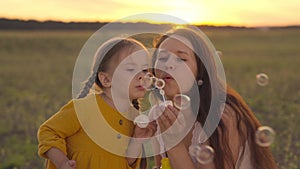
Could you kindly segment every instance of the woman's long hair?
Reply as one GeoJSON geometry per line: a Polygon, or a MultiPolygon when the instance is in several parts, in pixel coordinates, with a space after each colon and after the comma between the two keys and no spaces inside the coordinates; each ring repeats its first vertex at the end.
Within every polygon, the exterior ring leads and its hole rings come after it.
{"type": "MultiPolygon", "coordinates": [[[[203,35],[192,29],[188,28],[179,28],[181,29],[176,29],[171,32],[164,35],[156,42],[155,46],[157,49],[164,40],[173,35],[179,35],[189,40],[193,46],[195,57],[196,55],[197,67],[198,70],[196,80],[202,80],[203,84],[198,87],[200,98],[200,105],[197,111],[197,120],[203,126],[208,116],[209,111],[211,107],[212,95],[212,90],[216,88],[220,89],[222,91],[226,92],[226,105],[232,108],[235,114],[237,121],[237,128],[243,148],[244,153],[246,140],[248,142],[251,153],[251,163],[254,169],[275,169],[277,168],[269,148],[265,148],[258,146],[255,142],[255,133],[260,124],[250,109],[240,95],[231,88],[223,84],[216,75],[217,70],[214,60],[214,48],[212,48],[203,35]],[[211,72],[212,76],[210,77],[208,72],[211,72]],[[203,59],[205,64],[204,65],[202,59],[203,59]],[[211,83],[212,80],[215,83],[211,83]]],[[[235,169],[235,162],[231,151],[229,145],[230,138],[228,136],[228,129],[225,121],[221,119],[216,129],[208,139],[209,143],[215,152],[214,162],[216,169],[235,169]]],[[[153,60],[155,60],[155,53],[153,60]]],[[[214,116],[218,118],[218,115],[214,116]]]]}

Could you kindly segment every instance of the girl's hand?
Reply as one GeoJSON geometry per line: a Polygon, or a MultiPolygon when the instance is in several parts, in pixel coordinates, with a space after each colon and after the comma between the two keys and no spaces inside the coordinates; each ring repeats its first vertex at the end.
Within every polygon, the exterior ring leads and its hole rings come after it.
{"type": "Polygon", "coordinates": [[[149,138],[153,136],[154,136],[155,133],[157,129],[157,126],[156,121],[151,121],[153,122],[150,122],[146,128],[141,128],[136,125],[134,131],[133,137],[138,139],[142,141],[140,142],[143,143],[149,138]]]}
{"type": "Polygon", "coordinates": [[[76,161],[72,160],[68,160],[62,164],[59,168],[60,169],[75,169],[76,167],[76,161]]]}

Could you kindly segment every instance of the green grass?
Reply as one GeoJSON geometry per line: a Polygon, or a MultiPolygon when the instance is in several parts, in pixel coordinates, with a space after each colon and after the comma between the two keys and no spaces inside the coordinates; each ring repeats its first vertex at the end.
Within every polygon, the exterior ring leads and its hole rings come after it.
{"type": "MultiPolygon", "coordinates": [[[[85,42],[93,32],[77,31],[0,31],[0,84],[1,88],[0,97],[0,143],[0,169],[10,169],[15,167],[26,169],[42,168],[44,160],[37,156],[37,144],[36,133],[39,125],[59,109],[64,104],[72,98],[72,79],[73,67],[81,49],[85,42]]],[[[267,31],[257,30],[213,30],[205,32],[218,50],[222,51],[223,55],[221,59],[223,63],[228,83],[242,95],[263,125],[271,126],[276,132],[276,140],[271,147],[275,158],[281,169],[295,169],[299,167],[300,153],[300,133],[298,129],[300,125],[300,79],[297,71],[300,65],[300,29],[292,29],[288,30],[271,30],[267,31]],[[256,85],[255,75],[262,72],[266,73],[270,78],[268,86],[263,87],[256,85]]]]}

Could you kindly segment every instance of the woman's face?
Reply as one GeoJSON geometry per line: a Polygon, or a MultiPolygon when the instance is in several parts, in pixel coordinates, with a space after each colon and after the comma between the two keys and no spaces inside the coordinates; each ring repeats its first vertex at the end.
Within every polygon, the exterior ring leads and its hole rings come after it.
{"type": "Polygon", "coordinates": [[[174,97],[175,94],[184,93],[188,92],[192,87],[193,83],[195,82],[195,78],[197,74],[197,65],[195,55],[193,51],[189,46],[192,44],[186,39],[182,37],[176,38],[168,38],[162,42],[158,50],[159,50],[155,64],[155,76],[165,81],[165,86],[164,90],[166,95],[169,99],[174,97]]]}

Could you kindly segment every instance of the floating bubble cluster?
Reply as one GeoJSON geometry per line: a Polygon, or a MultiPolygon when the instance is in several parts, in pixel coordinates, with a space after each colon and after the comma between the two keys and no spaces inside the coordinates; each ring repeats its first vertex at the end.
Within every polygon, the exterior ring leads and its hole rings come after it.
{"type": "Polygon", "coordinates": [[[153,85],[155,79],[154,75],[149,72],[142,78],[141,83],[141,85],[148,91],[152,90],[154,86],[153,85]]]}
{"type": "Polygon", "coordinates": [[[146,90],[150,92],[149,95],[149,101],[151,105],[151,108],[149,112],[149,116],[142,114],[136,117],[134,121],[135,124],[142,128],[146,128],[151,118],[151,120],[155,120],[161,115],[164,110],[164,108],[168,106],[169,105],[173,106],[174,101],[174,106],[179,109],[182,110],[187,109],[190,105],[190,99],[191,98],[186,95],[180,94],[175,95],[175,97],[173,98],[173,102],[171,100],[166,100],[165,96],[165,92],[163,89],[165,86],[165,81],[156,77],[152,74],[149,72],[141,79],[141,84],[146,90]]]}
{"type": "Polygon", "coordinates": [[[269,79],[268,75],[264,73],[259,73],[261,74],[257,74],[256,77],[256,81],[259,86],[264,86],[268,85],[269,81],[269,79]]]}
{"type": "Polygon", "coordinates": [[[156,79],[155,82],[155,87],[162,90],[163,89],[165,85],[165,81],[161,79],[156,79]]]}
{"type": "Polygon", "coordinates": [[[270,127],[266,126],[262,126],[258,128],[255,134],[255,138],[256,144],[257,144],[262,147],[266,147],[270,146],[273,142],[275,138],[275,134],[274,130],[270,127]]]}
{"type": "Polygon", "coordinates": [[[207,145],[201,144],[203,145],[199,145],[196,149],[196,157],[197,161],[201,164],[207,164],[212,162],[214,158],[214,152],[213,148],[207,145]]]}

